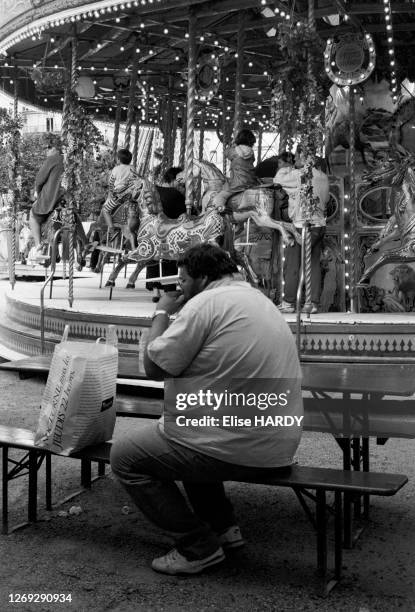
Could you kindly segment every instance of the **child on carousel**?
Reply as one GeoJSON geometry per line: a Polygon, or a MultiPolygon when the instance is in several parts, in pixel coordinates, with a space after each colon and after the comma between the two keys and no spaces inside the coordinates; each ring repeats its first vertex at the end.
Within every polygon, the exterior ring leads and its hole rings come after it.
{"type": "Polygon", "coordinates": [[[112,214],[116,208],[120,205],[121,201],[120,201],[123,191],[129,186],[133,173],[130,165],[132,160],[132,153],[127,149],[120,149],[117,154],[117,158],[119,162],[111,171],[109,179],[109,191],[108,196],[102,208],[102,215],[111,233],[114,227],[112,214]]]}
{"type": "Polygon", "coordinates": [[[230,160],[230,177],[221,191],[214,197],[213,204],[219,210],[224,210],[228,199],[233,195],[241,192],[257,184],[254,165],[255,157],[253,149],[256,139],[252,131],[248,129],[242,129],[237,135],[235,139],[234,145],[228,148],[225,153],[226,158],[230,160]]]}

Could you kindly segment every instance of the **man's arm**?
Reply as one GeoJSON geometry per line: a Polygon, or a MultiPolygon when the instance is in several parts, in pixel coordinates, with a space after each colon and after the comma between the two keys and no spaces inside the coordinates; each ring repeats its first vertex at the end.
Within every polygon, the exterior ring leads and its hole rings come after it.
{"type": "Polygon", "coordinates": [[[171,377],[171,374],[166,371],[153,362],[149,356],[147,350],[148,344],[158,337],[163,334],[168,327],[169,323],[169,315],[166,311],[166,314],[162,313],[155,316],[152,323],[144,353],[144,367],[146,375],[151,379],[156,380],[163,380],[166,378],[171,377]]]}
{"type": "Polygon", "coordinates": [[[151,342],[163,334],[169,326],[169,316],[177,312],[183,304],[183,295],[178,296],[176,292],[169,292],[169,295],[165,294],[157,305],[156,310],[160,313],[153,317],[152,323],[144,353],[144,367],[146,375],[153,380],[163,380],[166,378],[171,378],[173,374],[163,369],[151,359],[148,353],[148,347],[151,342]]]}

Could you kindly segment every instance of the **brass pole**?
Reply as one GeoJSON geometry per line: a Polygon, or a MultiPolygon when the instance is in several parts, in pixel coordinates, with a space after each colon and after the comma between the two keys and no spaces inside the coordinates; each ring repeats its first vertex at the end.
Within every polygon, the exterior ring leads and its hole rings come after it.
{"type": "Polygon", "coordinates": [[[189,34],[188,57],[188,79],[187,102],[187,131],[185,161],[185,174],[186,196],[185,200],[187,213],[189,217],[194,203],[194,182],[193,167],[194,145],[195,109],[196,83],[196,58],[197,54],[196,37],[196,28],[197,22],[195,10],[190,7],[189,14],[189,34]]]}
{"type": "MultiPolygon", "coordinates": [[[[312,309],[311,293],[312,287],[311,268],[312,270],[311,259],[311,227],[308,213],[305,216],[305,238],[302,247],[304,250],[304,271],[305,293],[305,301],[303,311],[309,315],[312,309]]],[[[315,29],[314,0],[308,0],[308,25],[310,29],[315,29]]],[[[312,57],[310,51],[307,54],[307,72],[308,82],[312,83],[313,72],[312,57]]],[[[306,163],[310,163],[314,165],[315,158],[314,151],[312,155],[312,161],[310,162],[310,146],[314,147],[316,143],[309,143],[307,134],[304,139],[307,144],[307,156],[306,163]]],[[[305,180],[307,187],[307,193],[312,193],[312,167],[310,167],[305,180]]],[[[311,206],[311,202],[306,202],[305,205],[307,207],[311,206]]]]}
{"type": "Polygon", "coordinates": [[[135,51],[135,49],[133,49],[132,65],[130,79],[129,96],[127,114],[127,118],[125,135],[124,142],[124,148],[129,149],[130,147],[131,133],[135,115],[136,90],[137,88],[137,75],[139,56],[135,51]]]}
{"type": "Polygon", "coordinates": [[[234,114],[233,137],[233,141],[242,127],[242,83],[243,79],[244,57],[245,33],[245,21],[246,15],[245,11],[240,11],[238,15],[237,49],[237,56],[235,80],[235,103],[234,114]]]}
{"type": "MultiPolygon", "coordinates": [[[[20,132],[13,133],[12,146],[13,164],[10,172],[12,181],[10,193],[11,193],[11,208],[9,232],[10,246],[8,256],[9,280],[13,291],[16,280],[15,270],[16,258],[16,240],[17,218],[17,200],[18,196],[17,175],[19,160],[19,148],[20,132]]],[[[14,97],[13,100],[13,117],[16,122],[18,118],[18,68],[16,63],[13,72],[14,97]]]]}
{"type": "Polygon", "coordinates": [[[132,166],[135,171],[137,167],[138,149],[139,135],[140,123],[141,119],[140,118],[140,111],[137,111],[135,115],[135,126],[134,141],[132,159],[132,166]]]}
{"type": "Polygon", "coordinates": [[[350,243],[350,273],[349,282],[350,308],[351,312],[358,312],[358,290],[356,286],[358,280],[357,277],[359,251],[356,203],[356,188],[355,165],[355,147],[354,143],[355,137],[355,97],[353,87],[349,87],[349,124],[350,128],[349,133],[349,172],[350,180],[349,207],[350,243]]]}
{"type": "Polygon", "coordinates": [[[258,135],[258,139],[257,158],[257,163],[259,163],[261,162],[262,154],[262,144],[263,134],[262,130],[259,130],[258,135]]]}
{"type": "Polygon", "coordinates": [[[122,92],[120,87],[116,93],[116,108],[114,128],[114,132],[112,150],[114,163],[116,163],[117,158],[118,144],[119,135],[121,119],[122,101],[122,92]]]}
{"type": "MultiPolygon", "coordinates": [[[[69,237],[69,262],[68,280],[69,286],[68,299],[70,307],[72,307],[74,298],[73,294],[74,260],[74,234],[75,228],[74,205],[73,197],[70,196],[69,201],[68,215],[69,237]]],[[[71,66],[70,87],[72,93],[74,91],[78,81],[77,64],[77,41],[76,36],[73,36],[71,46],[72,55],[71,60],[71,66]]],[[[75,202],[76,208],[79,202],[75,202]]]]}
{"type": "Polygon", "coordinates": [[[181,121],[180,147],[180,151],[179,164],[182,167],[184,167],[185,161],[186,139],[186,107],[184,106],[182,110],[181,121]]]}

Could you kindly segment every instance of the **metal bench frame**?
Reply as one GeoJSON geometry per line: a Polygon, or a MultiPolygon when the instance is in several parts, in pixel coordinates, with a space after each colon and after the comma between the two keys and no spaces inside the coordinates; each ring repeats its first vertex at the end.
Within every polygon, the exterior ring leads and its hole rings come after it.
{"type": "MultiPolygon", "coordinates": [[[[405,475],[364,472],[358,472],[294,465],[289,473],[250,482],[254,484],[275,487],[279,486],[292,488],[316,530],[317,536],[317,572],[322,580],[322,594],[326,596],[341,578],[343,538],[343,508],[348,505],[353,497],[365,494],[385,496],[392,496],[409,481],[405,475]],[[327,541],[328,514],[334,514],[334,573],[332,578],[327,579],[328,552],[327,541]],[[334,492],[334,505],[330,506],[327,501],[327,492],[334,492]],[[310,509],[307,499],[315,503],[315,516],[310,509]]],[[[37,473],[44,461],[46,468],[46,510],[52,510],[51,484],[52,486],[51,463],[52,452],[34,446],[34,433],[29,430],[0,426],[0,445],[3,457],[2,480],[2,534],[8,534],[8,482],[27,473],[29,477],[28,490],[28,522],[34,522],[37,518],[37,473]],[[23,458],[18,461],[10,458],[8,452],[10,448],[26,451],[23,458]]],[[[107,442],[94,446],[88,447],[68,457],[81,460],[81,485],[88,488],[91,486],[91,462],[98,462],[98,477],[105,475],[105,464],[109,462],[111,443],[107,442]]]]}

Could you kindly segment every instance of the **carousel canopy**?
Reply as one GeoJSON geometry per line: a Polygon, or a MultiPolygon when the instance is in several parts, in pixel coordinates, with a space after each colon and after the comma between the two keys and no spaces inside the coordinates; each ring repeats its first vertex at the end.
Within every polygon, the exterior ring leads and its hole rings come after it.
{"type": "Polygon", "coordinates": [[[328,81],[323,58],[326,42],[349,35],[358,36],[371,35],[376,56],[373,79],[390,81],[392,94],[397,94],[397,84],[406,79],[415,80],[414,52],[415,3],[384,0],[351,1],[344,3],[340,0],[316,0],[311,4],[303,0],[294,2],[261,0],[139,0],[124,2],[105,0],[87,3],[74,0],[56,0],[45,3],[40,0],[0,0],[0,65],[3,88],[13,93],[16,80],[19,98],[54,108],[62,108],[64,83],[71,61],[71,42],[76,36],[77,44],[76,70],[78,75],[77,92],[88,111],[114,118],[117,95],[121,97],[124,119],[127,113],[130,71],[138,69],[137,109],[148,124],[159,122],[163,111],[163,100],[174,100],[179,111],[185,107],[188,75],[189,15],[192,10],[196,16],[197,72],[197,95],[199,116],[203,113],[205,122],[216,125],[220,118],[231,114],[234,97],[238,42],[238,32],[243,45],[242,106],[245,119],[253,128],[268,127],[273,82],[287,73],[283,72],[293,53],[305,53],[309,44],[309,36],[301,46],[301,28],[311,26],[321,47],[321,65],[318,77],[321,82],[328,81]]]}

